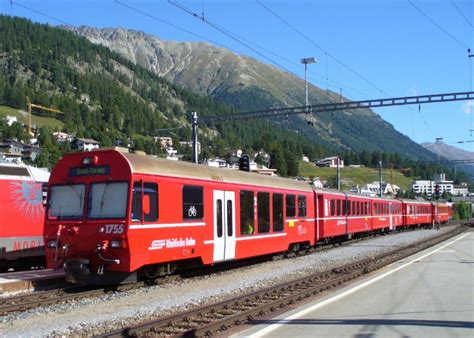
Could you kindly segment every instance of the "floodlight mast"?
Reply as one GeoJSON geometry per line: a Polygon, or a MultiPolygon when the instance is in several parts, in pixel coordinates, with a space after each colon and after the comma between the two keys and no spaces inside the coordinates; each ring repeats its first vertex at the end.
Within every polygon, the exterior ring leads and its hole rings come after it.
{"type": "Polygon", "coordinates": [[[301,59],[301,63],[303,63],[305,67],[305,103],[307,112],[309,112],[308,106],[309,106],[308,98],[308,94],[307,75],[307,65],[310,64],[316,63],[318,61],[313,57],[309,57],[307,58],[303,58],[301,59]]]}

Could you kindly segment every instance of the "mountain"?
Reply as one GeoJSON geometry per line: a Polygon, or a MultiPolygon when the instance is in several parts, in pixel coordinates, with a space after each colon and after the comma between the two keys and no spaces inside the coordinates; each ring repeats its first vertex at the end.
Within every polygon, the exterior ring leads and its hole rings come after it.
{"type": "MultiPolygon", "coordinates": [[[[129,60],[165,78],[174,84],[178,85],[200,94],[207,95],[221,102],[231,105],[240,111],[249,111],[277,107],[304,106],[304,81],[294,75],[244,55],[238,55],[230,51],[203,43],[164,41],[155,36],[136,31],[119,28],[97,29],[85,26],[65,28],[89,39],[91,42],[105,46],[117,52],[129,60]]],[[[306,117],[290,118],[289,127],[310,139],[335,150],[354,151],[359,152],[363,150],[372,151],[378,150],[395,153],[414,159],[434,159],[433,154],[397,131],[379,116],[369,109],[359,109],[340,112],[318,114],[313,121],[314,127],[307,124],[306,117]]],[[[310,104],[348,101],[348,99],[310,85],[309,90],[310,104]]]]}
{"type": "MultiPolygon", "coordinates": [[[[474,152],[468,151],[452,146],[446,144],[442,142],[436,143],[430,143],[428,142],[420,144],[425,148],[438,156],[442,159],[453,160],[474,160],[474,152]]],[[[458,169],[462,170],[471,176],[474,176],[474,163],[469,164],[457,165],[458,169]]]]}
{"type": "MultiPolygon", "coordinates": [[[[153,136],[172,136],[174,146],[189,160],[191,149],[179,142],[191,140],[190,111],[199,111],[201,116],[232,113],[233,109],[208,97],[191,92],[134,63],[108,48],[96,44],[67,30],[35,23],[25,19],[0,15],[0,106],[26,110],[27,97],[33,103],[58,109],[61,113],[50,113],[40,110],[33,110],[34,115],[60,120],[64,131],[83,138],[94,138],[103,146],[130,144],[134,149],[143,150],[150,154],[163,155],[162,151],[153,136]]],[[[199,124],[199,139],[202,151],[201,158],[226,155],[229,149],[241,148],[252,154],[262,149],[273,155],[281,175],[297,175],[297,163],[302,154],[315,158],[328,156],[328,149],[298,133],[290,132],[278,125],[269,126],[268,121],[258,119],[251,121],[227,121],[223,123],[199,124]]],[[[40,166],[51,166],[65,151],[72,151],[68,145],[57,144],[51,137],[54,128],[43,126],[36,135],[43,150],[40,166]]],[[[0,118],[0,136],[25,140],[30,138],[19,123],[10,127],[0,118]]]]}

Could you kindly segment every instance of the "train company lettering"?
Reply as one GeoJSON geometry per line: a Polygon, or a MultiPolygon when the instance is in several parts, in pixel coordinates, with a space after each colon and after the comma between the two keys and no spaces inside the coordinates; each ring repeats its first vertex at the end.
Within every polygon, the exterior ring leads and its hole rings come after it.
{"type": "Polygon", "coordinates": [[[17,241],[13,242],[13,251],[28,250],[26,249],[33,250],[41,248],[42,249],[44,245],[42,240],[33,240],[29,241],[25,240],[26,241],[17,241]]]}
{"type": "Polygon", "coordinates": [[[162,240],[154,240],[151,244],[149,248],[149,250],[159,250],[166,247],[167,248],[175,248],[184,247],[195,246],[196,242],[194,238],[190,237],[190,238],[181,239],[183,238],[175,239],[177,238],[162,240]]]}

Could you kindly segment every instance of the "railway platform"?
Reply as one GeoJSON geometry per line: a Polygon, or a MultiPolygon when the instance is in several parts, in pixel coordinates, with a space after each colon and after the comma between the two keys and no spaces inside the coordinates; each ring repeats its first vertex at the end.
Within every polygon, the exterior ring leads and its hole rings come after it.
{"type": "Polygon", "coordinates": [[[0,294],[21,291],[32,290],[52,284],[57,283],[64,280],[64,270],[59,270],[55,271],[48,269],[43,270],[34,270],[4,273],[0,274],[0,294]]]}
{"type": "Polygon", "coordinates": [[[253,321],[250,328],[235,334],[234,337],[364,337],[427,337],[431,336],[456,337],[471,336],[474,328],[474,232],[471,230],[417,254],[390,265],[334,292],[327,292],[314,300],[275,317],[253,321]]]}

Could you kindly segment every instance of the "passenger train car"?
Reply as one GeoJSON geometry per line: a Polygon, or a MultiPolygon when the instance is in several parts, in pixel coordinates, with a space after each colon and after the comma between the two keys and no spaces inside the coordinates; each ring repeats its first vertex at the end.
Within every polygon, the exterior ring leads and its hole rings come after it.
{"type": "Polygon", "coordinates": [[[46,253],[49,268],[65,267],[67,280],[71,282],[101,283],[130,283],[142,278],[169,274],[180,268],[201,265],[206,265],[305,248],[333,238],[341,238],[374,231],[389,231],[403,226],[403,202],[398,200],[371,198],[324,189],[315,189],[306,183],[293,180],[238,171],[226,170],[183,162],[171,161],[109,149],[104,149],[85,153],[74,153],[64,156],[54,168],[49,183],[49,193],[45,229],[46,253]]]}
{"type": "Polygon", "coordinates": [[[45,263],[43,235],[44,216],[43,191],[49,179],[49,172],[30,166],[12,163],[0,163],[0,270],[5,271],[10,268],[19,269],[34,267],[44,267],[45,263]]]}

